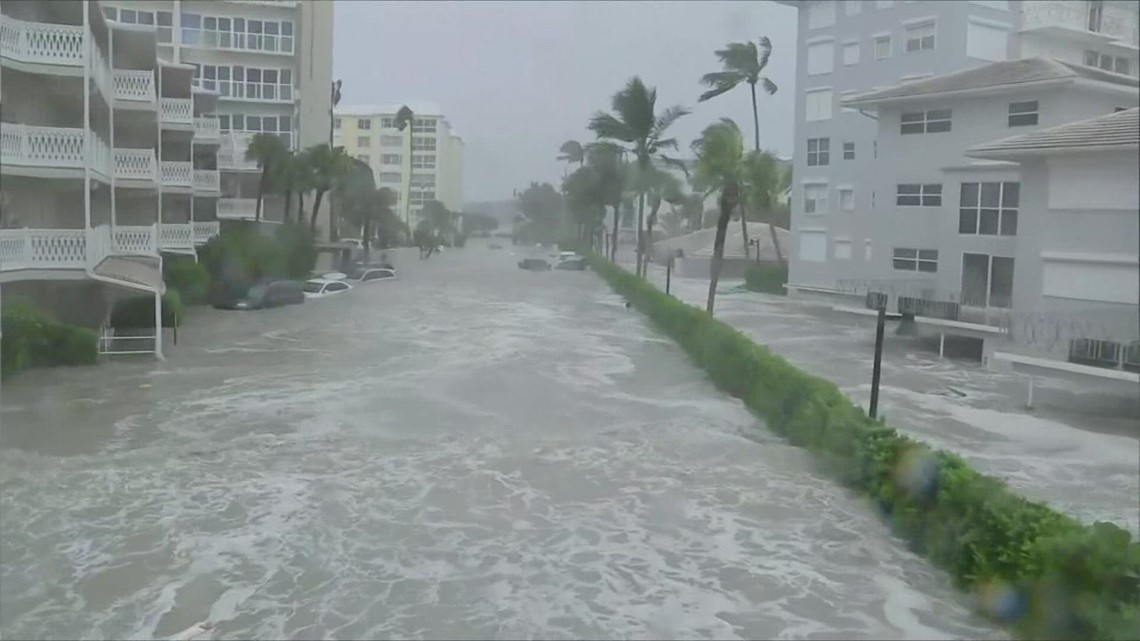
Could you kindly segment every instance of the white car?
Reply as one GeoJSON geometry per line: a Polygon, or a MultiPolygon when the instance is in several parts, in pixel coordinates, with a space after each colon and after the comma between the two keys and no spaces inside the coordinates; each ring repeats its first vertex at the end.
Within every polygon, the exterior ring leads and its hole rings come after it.
{"type": "Polygon", "coordinates": [[[360,267],[349,274],[348,278],[362,283],[380,280],[391,280],[397,278],[397,273],[395,269],[380,267],[360,267]]]}
{"type": "Polygon", "coordinates": [[[348,275],[342,272],[337,272],[330,272],[320,275],[318,278],[322,280],[344,280],[348,278],[348,275]]]}
{"type": "Polygon", "coordinates": [[[309,299],[316,298],[321,298],[346,292],[350,290],[351,286],[347,283],[338,280],[316,279],[312,279],[304,282],[302,288],[305,298],[309,299]]]}

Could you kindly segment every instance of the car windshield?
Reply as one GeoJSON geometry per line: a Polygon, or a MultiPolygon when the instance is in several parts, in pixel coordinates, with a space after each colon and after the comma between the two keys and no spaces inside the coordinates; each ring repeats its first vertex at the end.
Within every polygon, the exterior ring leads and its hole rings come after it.
{"type": "Polygon", "coordinates": [[[303,284],[302,288],[304,292],[309,293],[320,293],[325,285],[325,283],[308,281],[303,284]]]}

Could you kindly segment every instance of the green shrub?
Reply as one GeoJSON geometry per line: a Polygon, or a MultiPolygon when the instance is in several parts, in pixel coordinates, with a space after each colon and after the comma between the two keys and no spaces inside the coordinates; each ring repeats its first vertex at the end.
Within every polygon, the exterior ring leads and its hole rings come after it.
{"type": "Polygon", "coordinates": [[[268,274],[274,277],[285,277],[291,279],[299,279],[304,278],[316,267],[317,253],[313,236],[308,227],[302,224],[292,223],[285,223],[278,228],[276,235],[276,239],[284,255],[284,272],[280,274],[268,274]]]}
{"type": "Polygon", "coordinates": [[[869,418],[830,382],[801,371],[736,330],[695,307],[660,292],[650,284],[596,254],[589,254],[590,266],[673,338],[722,390],[740,399],[775,431],[815,453],[840,481],[870,496],[895,529],[918,552],[949,572],[960,586],[977,594],[982,609],[1026,638],[1135,639],[1140,626],[1140,546],[1127,531],[1105,522],[1086,526],[1043,505],[1017,496],[997,480],[980,475],[954,454],[934,451],[869,418]]]}
{"type": "Polygon", "coordinates": [[[747,289],[758,292],[782,295],[786,293],[784,286],[787,281],[787,265],[756,265],[748,268],[745,273],[745,285],[747,289]]]}
{"type": "Polygon", "coordinates": [[[81,365],[96,363],[98,356],[98,340],[96,332],[90,329],[60,323],[44,311],[24,303],[11,303],[6,305],[0,318],[0,378],[7,378],[31,367],[43,367],[61,365],[81,365]]]}
{"type": "Polygon", "coordinates": [[[164,280],[168,288],[176,290],[185,304],[201,304],[205,302],[211,276],[204,266],[189,257],[180,256],[164,260],[164,280]]]}
{"type": "MultiPolygon", "coordinates": [[[[117,329],[126,329],[153,328],[155,320],[154,313],[154,298],[151,294],[123,299],[117,302],[112,310],[110,325],[117,329]]],[[[183,306],[178,291],[169,288],[162,298],[162,327],[175,327],[180,325],[184,312],[183,306]]]]}

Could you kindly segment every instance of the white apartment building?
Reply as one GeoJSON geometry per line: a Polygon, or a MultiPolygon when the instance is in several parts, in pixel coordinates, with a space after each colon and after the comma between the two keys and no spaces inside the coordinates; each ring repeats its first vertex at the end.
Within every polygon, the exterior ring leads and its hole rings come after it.
{"type": "Polygon", "coordinates": [[[413,230],[419,220],[420,211],[426,202],[436,199],[453,212],[461,212],[464,203],[462,178],[464,141],[446,119],[438,105],[428,102],[408,102],[353,106],[337,108],[334,121],[335,145],[345,147],[346,153],[372,167],[377,187],[388,187],[398,194],[397,212],[413,230]],[[402,132],[395,127],[395,114],[405,105],[414,113],[413,125],[402,132]]]}
{"type": "MultiPolygon", "coordinates": [[[[789,253],[789,293],[832,295],[865,291],[868,285],[900,278],[881,257],[891,250],[876,240],[874,230],[882,208],[893,201],[869,186],[884,178],[876,114],[842,102],[859,94],[1001,61],[1027,57],[1047,57],[1135,78],[1139,70],[1136,2],[1069,0],[925,0],[921,2],[888,0],[786,1],[778,3],[799,8],[797,54],[794,177],[791,226],[794,248],[789,253]]],[[[952,144],[962,131],[956,128],[954,136],[931,137],[930,157],[942,155],[937,145],[952,144]]],[[[1089,118],[1101,113],[1077,110],[1066,115],[1073,119],[1089,118]]],[[[905,164],[921,163],[925,155],[905,159],[905,164]]]]}
{"type": "MultiPolygon", "coordinates": [[[[257,133],[279,134],[288,148],[296,151],[315,144],[329,143],[332,67],[333,2],[318,0],[107,0],[102,3],[107,17],[122,24],[144,25],[156,32],[160,58],[192,70],[194,90],[217,95],[217,168],[221,173],[221,199],[195,202],[195,215],[210,220],[254,220],[258,182],[258,167],[244,157],[250,139],[257,133]]],[[[280,196],[270,195],[263,204],[262,221],[281,222],[284,210],[280,196]]],[[[327,204],[319,219],[327,221],[327,204]]]]}

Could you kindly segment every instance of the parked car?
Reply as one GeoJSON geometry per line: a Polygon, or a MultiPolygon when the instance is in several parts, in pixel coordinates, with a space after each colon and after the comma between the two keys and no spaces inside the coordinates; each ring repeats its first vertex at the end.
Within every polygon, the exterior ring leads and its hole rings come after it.
{"type": "Polygon", "coordinates": [[[322,274],[317,278],[324,280],[345,280],[349,276],[343,272],[335,271],[326,273],[322,274]]]}
{"type": "Polygon", "coordinates": [[[213,306],[220,309],[237,310],[251,310],[269,308],[292,304],[300,304],[304,302],[305,298],[300,284],[289,280],[269,281],[256,284],[249,288],[244,296],[222,296],[214,301],[213,306]]]}
{"type": "Polygon", "coordinates": [[[582,271],[586,269],[585,258],[572,252],[561,252],[559,261],[554,269],[563,270],[571,270],[582,271]]]}
{"type": "Polygon", "coordinates": [[[397,278],[397,273],[394,268],[388,267],[360,266],[349,272],[347,279],[362,282],[369,282],[379,280],[388,280],[397,278]]]}
{"type": "Polygon", "coordinates": [[[348,283],[338,280],[330,280],[317,278],[306,281],[302,286],[305,298],[322,298],[350,291],[351,287],[348,283]]]}
{"type": "Polygon", "coordinates": [[[551,264],[546,260],[542,258],[524,258],[523,260],[519,261],[518,266],[522,269],[534,271],[545,271],[551,269],[551,264]]]}

